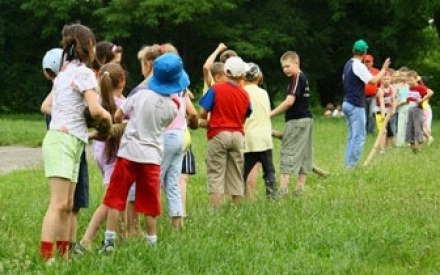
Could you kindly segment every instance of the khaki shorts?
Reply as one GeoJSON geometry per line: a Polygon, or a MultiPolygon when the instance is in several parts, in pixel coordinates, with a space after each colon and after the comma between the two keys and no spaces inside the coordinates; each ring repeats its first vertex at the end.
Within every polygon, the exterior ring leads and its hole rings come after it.
{"type": "Polygon", "coordinates": [[[233,132],[223,131],[218,134],[209,140],[208,141],[207,164],[208,190],[209,194],[221,194],[236,195],[240,196],[244,195],[244,183],[242,174],[243,168],[243,161],[244,139],[243,135],[239,132],[233,132]]]}
{"type": "Polygon", "coordinates": [[[280,170],[281,174],[306,174],[312,171],[313,163],[312,157],[313,153],[312,146],[312,141],[313,119],[309,118],[304,118],[302,119],[296,119],[287,121],[285,125],[284,133],[280,151],[280,170]]]}
{"type": "Polygon", "coordinates": [[[64,178],[74,183],[76,183],[78,179],[79,168],[81,156],[84,149],[84,142],[70,134],[58,131],[48,131],[43,141],[42,148],[45,171],[45,176],[49,178],[55,177],[64,178]]]}

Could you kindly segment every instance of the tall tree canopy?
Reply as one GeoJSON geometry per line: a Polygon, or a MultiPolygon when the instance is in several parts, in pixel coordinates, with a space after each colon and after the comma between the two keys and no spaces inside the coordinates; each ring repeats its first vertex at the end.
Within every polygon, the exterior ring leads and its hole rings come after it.
{"type": "MultiPolygon", "coordinates": [[[[109,40],[124,46],[123,64],[130,73],[130,85],[137,83],[141,78],[136,53],[143,44],[170,42],[176,45],[185,62],[185,66],[191,77],[193,91],[199,92],[202,82],[202,65],[207,56],[213,51],[219,42],[223,42],[236,51],[246,60],[258,63],[263,69],[266,85],[272,96],[284,94],[285,80],[279,65],[279,58],[285,50],[296,50],[301,58],[301,67],[307,73],[312,84],[314,103],[322,105],[330,101],[337,101],[342,99],[341,80],[342,66],[351,55],[352,42],[359,38],[364,38],[370,46],[370,52],[375,55],[378,68],[385,57],[391,56],[394,68],[409,64],[422,73],[426,70],[432,75],[437,74],[440,69],[428,56],[439,55],[438,36],[433,35],[439,28],[440,1],[375,0],[371,1],[351,0],[131,0],[54,0],[50,1],[28,0],[5,0],[0,3],[0,67],[4,75],[0,81],[3,95],[0,99],[0,112],[23,112],[36,111],[51,85],[44,80],[41,71],[41,59],[45,51],[59,45],[61,28],[64,24],[79,21],[93,29],[98,40],[109,40]],[[434,19],[434,24],[430,26],[429,19],[434,19]]],[[[434,78],[430,85],[435,89],[440,87],[440,81],[434,78]]]]}

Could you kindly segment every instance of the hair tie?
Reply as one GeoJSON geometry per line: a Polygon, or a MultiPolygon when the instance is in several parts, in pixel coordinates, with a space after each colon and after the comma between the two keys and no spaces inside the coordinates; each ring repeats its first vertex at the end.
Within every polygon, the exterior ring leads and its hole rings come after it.
{"type": "Polygon", "coordinates": [[[68,55],[70,56],[74,56],[75,52],[75,44],[71,44],[71,45],[68,51],[68,55]]]}
{"type": "Polygon", "coordinates": [[[107,71],[103,72],[102,72],[101,76],[101,80],[105,74],[106,75],[110,77],[110,73],[107,71]]]}

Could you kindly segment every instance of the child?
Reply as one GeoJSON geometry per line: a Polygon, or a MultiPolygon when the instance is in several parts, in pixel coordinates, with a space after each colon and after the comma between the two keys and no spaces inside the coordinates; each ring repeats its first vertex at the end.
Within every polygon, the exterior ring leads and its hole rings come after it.
{"type": "MultiPolygon", "coordinates": [[[[424,142],[424,113],[422,108],[422,104],[430,98],[433,94],[432,90],[428,89],[425,85],[418,84],[418,74],[414,71],[409,71],[407,75],[408,76],[409,92],[408,99],[409,105],[408,120],[406,132],[406,142],[411,144],[411,148],[414,153],[416,153],[421,149],[420,147],[424,142]]],[[[425,137],[428,139],[428,136],[425,137]]]]}
{"type": "MultiPolygon", "coordinates": [[[[382,79],[380,87],[376,94],[376,124],[378,132],[384,126],[384,122],[386,115],[391,116],[394,112],[395,105],[394,102],[395,94],[394,90],[391,85],[391,76],[388,72],[382,79]]],[[[385,132],[380,138],[380,152],[384,153],[386,148],[391,145],[393,140],[394,134],[390,126],[390,121],[388,121],[385,132]]]]}
{"type": "Polygon", "coordinates": [[[179,93],[189,85],[189,79],[183,68],[182,60],[177,54],[167,53],[155,59],[153,66],[153,75],[149,80],[145,88],[134,95],[130,96],[116,112],[115,121],[120,122],[125,114],[130,113],[130,119],[122,137],[113,173],[102,204],[109,208],[107,220],[107,229],[105,233],[105,241],[99,252],[103,253],[112,252],[114,249],[119,212],[125,209],[127,195],[131,185],[136,182],[135,210],[143,213],[146,217],[147,230],[146,239],[148,244],[156,244],[157,240],[156,231],[156,218],[160,213],[160,166],[163,156],[163,131],[176,116],[178,104],[171,98],[170,94],[179,93]]]}
{"type": "Polygon", "coordinates": [[[342,105],[340,104],[338,104],[332,114],[332,117],[335,118],[340,118],[344,116],[344,113],[342,111],[342,105]]]}
{"type": "MultiPolygon", "coordinates": [[[[116,63],[109,63],[102,66],[98,74],[99,83],[101,95],[101,105],[110,113],[113,118],[117,108],[119,108],[125,100],[125,98],[122,93],[125,85],[125,73],[122,67],[116,63]]],[[[117,137],[116,139],[109,139],[105,141],[94,140],[93,145],[94,157],[103,176],[103,183],[106,189],[110,181],[110,177],[114,169],[114,164],[120,141],[117,137]]],[[[90,250],[93,238],[102,222],[104,221],[107,216],[108,209],[101,204],[95,211],[84,235],[81,241],[75,248],[74,252],[78,254],[83,254],[86,250],[90,250]]]]}
{"type": "Polygon", "coordinates": [[[269,97],[266,90],[262,89],[257,85],[262,82],[263,76],[258,65],[254,63],[249,63],[249,69],[246,73],[245,78],[245,84],[244,88],[249,95],[253,110],[252,114],[246,121],[244,126],[245,136],[244,171],[244,179],[246,187],[246,195],[250,198],[254,197],[256,181],[248,181],[248,176],[255,165],[259,162],[262,164],[263,172],[263,177],[266,187],[266,194],[269,198],[276,199],[276,189],[275,170],[273,162],[272,151],[273,146],[271,134],[272,130],[270,115],[271,110],[269,97]]]}
{"type": "Polygon", "coordinates": [[[247,64],[239,57],[230,57],[224,65],[224,71],[228,80],[224,82],[214,84],[207,92],[199,102],[201,107],[200,116],[203,119],[207,119],[209,113],[210,117],[207,128],[208,147],[207,152],[207,166],[208,188],[211,206],[215,208],[219,207],[222,194],[226,194],[231,195],[234,203],[238,204],[244,194],[244,187],[242,170],[243,168],[243,160],[242,151],[244,148],[244,132],[243,125],[246,118],[251,112],[249,95],[246,92],[240,85],[248,68],[247,64]]]}
{"type": "MultiPolygon", "coordinates": [[[[78,177],[78,181],[77,181],[74,195],[74,199],[69,231],[69,244],[70,250],[74,249],[76,245],[77,224],[80,208],[87,208],[89,203],[89,185],[88,166],[85,149],[84,149],[81,155],[78,177]]],[[[43,59],[43,68],[45,77],[53,82],[55,78],[58,74],[62,66],[63,60],[63,49],[55,48],[46,53],[43,59]]],[[[51,118],[50,114],[52,101],[52,96],[50,93],[41,106],[41,110],[46,116],[47,129],[49,129],[51,118]]]]}
{"type": "Polygon", "coordinates": [[[331,103],[327,103],[327,104],[325,108],[324,115],[323,113],[324,117],[328,118],[332,117],[332,114],[334,110],[335,109],[333,104],[331,103]]]}
{"type": "Polygon", "coordinates": [[[407,79],[407,71],[400,71],[396,77],[396,106],[398,115],[397,120],[397,127],[396,142],[396,146],[399,147],[405,146],[406,144],[405,140],[409,106],[407,100],[409,92],[409,87],[407,79]]]}
{"type": "Polygon", "coordinates": [[[172,226],[174,230],[180,229],[183,225],[182,217],[184,216],[183,207],[182,196],[179,181],[182,170],[182,165],[184,153],[187,150],[185,142],[185,131],[187,131],[186,114],[190,111],[189,115],[193,120],[197,120],[197,114],[194,107],[187,109],[187,106],[192,105],[191,101],[186,94],[186,89],[180,93],[172,96],[180,105],[176,118],[167,127],[164,133],[164,156],[161,165],[161,183],[162,187],[165,191],[166,200],[169,214],[171,218],[172,226]]]}
{"type": "Polygon", "coordinates": [[[280,170],[281,174],[280,183],[280,194],[287,194],[290,174],[297,174],[297,180],[296,193],[299,194],[303,192],[305,186],[307,174],[312,171],[313,162],[312,157],[312,136],[313,122],[312,115],[309,109],[309,104],[310,92],[308,80],[300,68],[300,59],[297,53],[293,51],[287,51],[281,56],[280,60],[283,71],[286,76],[290,78],[290,82],[288,86],[286,98],[278,107],[271,112],[271,118],[284,112],[285,116],[285,129],[280,151],[280,170]]]}
{"type": "Polygon", "coordinates": [[[203,94],[205,94],[208,89],[215,83],[215,81],[214,77],[211,72],[212,65],[214,64],[217,57],[220,53],[220,61],[221,63],[225,63],[228,58],[235,56],[238,56],[236,52],[232,50],[227,50],[226,51],[227,47],[224,43],[219,43],[219,44],[215,50],[206,60],[203,66],[204,86],[203,90],[203,94]]]}
{"type": "Polygon", "coordinates": [[[55,79],[52,91],[48,97],[51,97],[51,110],[52,120],[50,124],[50,129],[45,136],[42,147],[45,167],[45,174],[49,179],[51,194],[49,206],[43,221],[40,250],[43,260],[49,263],[53,262],[52,252],[54,240],[60,257],[65,257],[69,246],[69,223],[72,213],[73,197],[78,177],[78,172],[81,155],[88,140],[84,111],[87,103],[92,117],[99,119],[111,121],[110,114],[101,107],[97,100],[97,83],[93,71],[85,66],[93,61],[95,40],[93,32],[88,28],[80,24],[66,25],[63,29],[63,55],[66,61],[60,73],[55,79]]]}
{"type": "Polygon", "coordinates": [[[101,66],[108,63],[112,62],[120,64],[122,59],[122,54],[123,50],[122,47],[107,41],[101,41],[96,44],[96,56],[93,63],[93,69],[97,72],[98,72],[101,66]]]}

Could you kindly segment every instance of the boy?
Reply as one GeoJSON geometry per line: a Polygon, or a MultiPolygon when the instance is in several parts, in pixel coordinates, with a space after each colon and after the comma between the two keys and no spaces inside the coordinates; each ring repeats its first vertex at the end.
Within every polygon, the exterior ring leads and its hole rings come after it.
{"type": "Polygon", "coordinates": [[[215,60],[220,53],[220,63],[225,63],[228,58],[237,56],[236,52],[232,50],[227,50],[226,51],[227,47],[224,43],[220,43],[217,47],[206,60],[203,66],[204,86],[203,90],[203,94],[205,94],[210,87],[216,82],[214,75],[212,72],[213,65],[219,62],[215,62],[215,60]]]}
{"type": "Polygon", "coordinates": [[[171,98],[170,94],[182,92],[189,84],[188,75],[184,72],[181,58],[173,53],[167,53],[155,59],[153,66],[153,75],[147,83],[147,88],[129,97],[115,113],[115,121],[121,122],[125,114],[130,112],[131,116],[121,140],[115,167],[103,201],[104,205],[109,208],[104,244],[99,253],[113,252],[114,248],[119,212],[125,209],[127,195],[132,183],[136,182],[135,210],[142,213],[146,216],[147,231],[146,238],[147,243],[153,245],[157,243],[156,228],[156,218],[160,213],[160,166],[163,156],[163,131],[176,116],[178,107],[178,103],[171,98]]]}
{"type": "Polygon", "coordinates": [[[271,112],[270,116],[273,117],[284,112],[285,120],[285,125],[283,138],[280,151],[280,174],[281,172],[279,193],[285,196],[288,192],[288,185],[291,174],[297,174],[297,180],[296,193],[300,195],[304,190],[307,174],[312,171],[313,164],[312,159],[312,134],[313,122],[312,115],[309,109],[309,103],[310,93],[308,80],[305,75],[300,69],[300,60],[298,54],[293,51],[287,51],[280,57],[281,66],[285,75],[291,79],[287,89],[287,95],[284,101],[275,109],[271,112]]]}
{"type": "Polygon", "coordinates": [[[202,119],[206,119],[209,113],[210,117],[207,128],[208,147],[207,152],[207,164],[208,190],[210,197],[211,206],[215,208],[219,207],[222,194],[226,194],[231,195],[234,203],[238,204],[244,194],[244,186],[242,174],[243,166],[243,160],[242,151],[244,148],[244,134],[243,125],[246,118],[251,113],[249,96],[240,85],[248,68],[247,64],[239,57],[230,57],[224,65],[224,71],[227,77],[227,81],[214,84],[207,92],[199,102],[201,107],[200,116],[202,119]]]}
{"type": "Polygon", "coordinates": [[[420,145],[424,143],[424,132],[423,128],[424,124],[424,112],[422,108],[423,103],[429,99],[433,95],[433,91],[429,89],[425,86],[418,83],[418,74],[414,71],[409,71],[407,75],[409,87],[409,92],[407,100],[409,104],[408,119],[406,133],[406,142],[411,144],[411,148],[415,154],[420,150],[420,145]]]}

